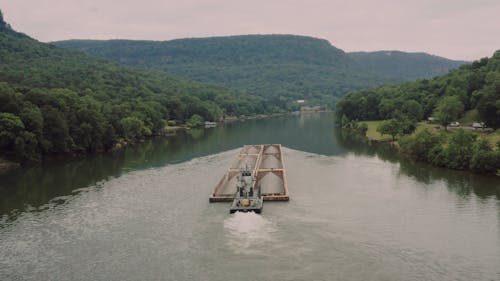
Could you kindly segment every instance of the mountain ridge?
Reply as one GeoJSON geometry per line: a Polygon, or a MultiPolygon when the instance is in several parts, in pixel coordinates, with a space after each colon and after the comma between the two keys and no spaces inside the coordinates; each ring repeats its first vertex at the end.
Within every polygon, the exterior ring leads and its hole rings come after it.
{"type": "Polygon", "coordinates": [[[349,52],[348,55],[359,64],[370,71],[376,73],[381,76],[391,79],[396,79],[402,77],[406,81],[431,78],[438,75],[444,74],[450,70],[469,62],[453,60],[443,57],[423,52],[406,52],[395,50],[379,50],[381,51],[363,52],[349,52]]]}
{"type": "MultiPolygon", "coordinates": [[[[92,55],[129,65],[163,70],[198,81],[215,84],[271,99],[305,99],[314,103],[331,104],[348,92],[382,84],[404,81],[414,77],[394,77],[394,75],[377,74],[374,68],[369,69],[346,52],[332,45],[328,40],[300,35],[245,35],[179,39],[164,41],[132,40],[73,40],[52,42],[52,44],[66,48],[75,48],[92,55]]],[[[418,74],[419,78],[429,77],[418,74]]],[[[448,71],[448,68],[437,71],[448,71]]]]}

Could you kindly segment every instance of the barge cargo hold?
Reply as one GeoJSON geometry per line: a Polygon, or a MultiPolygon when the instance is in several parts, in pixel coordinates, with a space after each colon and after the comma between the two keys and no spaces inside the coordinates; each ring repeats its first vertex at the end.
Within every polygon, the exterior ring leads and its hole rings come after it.
{"type": "Polygon", "coordinates": [[[253,185],[254,191],[260,193],[264,201],[289,201],[289,196],[286,175],[286,171],[283,159],[282,149],[280,144],[263,144],[261,145],[245,145],[241,150],[234,162],[216,186],[214,191],[209,198],[209,202],[232,202],[235,197],[237,191],[238,177],[240,174],[241,170],[250,170],[255,178],[253,185]]]}

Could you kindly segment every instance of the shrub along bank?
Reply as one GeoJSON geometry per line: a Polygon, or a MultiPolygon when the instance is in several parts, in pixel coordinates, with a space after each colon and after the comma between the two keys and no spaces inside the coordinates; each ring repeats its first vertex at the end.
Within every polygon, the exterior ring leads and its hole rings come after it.
{"type": "MultiPolygon", "coordinates": [[[[436,130],[432,124],[420,123],[416,126],[415,132],[410,134],[396,133],[394,135],[400,137],[392,142],[398,145],[393,146],[398,149],[400,153],[416,161],[422,161],[437,166],[460,170],[470,170],[479,173],[500,175],[500,131],[487,134],[480,133],[464,129],[459,129],[451,131],[440,130],[436,130]]],[[[388,135],[380,132],[383,125],[388,123],[388,119],[384,121],[372,121],[362,122],[358,127],[367,127],[366,136],[371,139],[377,141],[389,141],[393,138],[388,135]]]]}

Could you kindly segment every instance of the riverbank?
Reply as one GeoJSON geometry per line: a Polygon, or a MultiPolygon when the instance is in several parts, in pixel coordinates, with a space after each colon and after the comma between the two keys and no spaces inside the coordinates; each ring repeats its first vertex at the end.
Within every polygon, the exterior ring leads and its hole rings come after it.
{"type": "MultiPolygon", "coordinates": [[[[110,149],[97,151],[90,153],[71,153],[60,155],[45,155],[40,162],[27,162],[23,163],[11,159],[7,160],[0,157],[0,174],[4,174],[16,169],[17,168],[23,166],[31,166],[42,165],[46,162],[52,159],[65,158],[84,157],[93,154],[100,154],[113,153],[124,149],[130,146],[137,145],[154,138],[168,136],[174,136],[180,131],[188,131],[192,129],[196,129],[197,127],[190,128],[186,123],[177,123],[174,121],[169,121],[169,124],[155,134],[148,137],[133,139],[120,139],[116,141],[110,149]]],[[[249,120],[270,118],[288,115],[290,115],[290,112],[282,112],[284,113],[264,114],[251,115],[247,116],[243,115],[238,117],[229,116],[216,123],[215,127],[221,125],[238,121],[244,121],[249,120]]],[[[207,129],[215,126],[202,126],[198,129],[207,129]]]]}
{"type": "Polygon", "coordinates": [[[396,148],[398,152],[410,157],[414,160],[427,162],[435,166],[444,167],[459,170],[467,170],[479,173],[494,174],[500,177],[500,130],[492,131],[484,131],[474,130],[470,127],[462,128],[449,128],[445,130],[439,125],[422,122],[418,123],[416,129],[412,134],[401,136],[393,141],[392,136],[379,133],[376,128],[384,121],[365,121],[360,123],[365,123],[367,128],[366,136],[370,141],[381,142],[390,142],[396,148]]]}
{"type": "MultiPolygon", "coordinates": [[[[414,133],[414,134],[426,129],[428,130],[437,132],[442,131],[449,135],[458,129],[465,129],[470,131],[477,135],[482,137],[486,139],[490,144],[490,145],[495,146],[500,140],[500,131],[498,128],[496,131],[490,132],[480,131],[467,128],[457,127],[459,128],[448,128],[448,131],[443,130],[441,126],[435,124],[431,124],[424,122],[419,122],[414,133]]],[[[392,137],[389,135],[384,135],[377,132],[377,127],[385,120],[379,120],[375,121],[363,121],[359,122],[367,124],[368,129],[366,133],[366,137],[372,141],[383,142],[388,142],[392,140],[392,137]]]]}

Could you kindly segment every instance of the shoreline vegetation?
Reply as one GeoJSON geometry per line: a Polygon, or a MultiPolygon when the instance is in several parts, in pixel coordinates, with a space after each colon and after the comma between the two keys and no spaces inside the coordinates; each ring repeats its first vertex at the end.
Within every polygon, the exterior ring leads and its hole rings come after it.
{"type": "MultiPolygon", "coordinates": [[[[137,144],[154,137],[169,136],[175,135],[179,131],[188,131],[194,129],[206,129],[216,126],[236,122],[242,122],[247,120],[251,120],[277,117],[292,114],[291,112],[287,112],[283,113],[261,114],[236,116],[226,116],[223,118],[216,122],[210,122],[210,126],[205,125],[205,121],[202,119],[194,118],[199,120],[194,122],[189,120],[184,123],[179,123],[174,120],[169,120],[163,129],[159,130],[157,134],[131,140],[123,139],[118,140],[110,149],[106,150],[95,151],[95,153],[105,153],[116,152],[129,146],[137,144]]],[[[4,158],[0,158],[0,174],[6,173],[23,166],[27,164],[32,165],[43,164],[43,161],[35,162],[25,162],[9,160],[4,158]]],[[[89,153],[74,153],[66,155],[69,157],[83,156],[89,153]]],[[[61,155],[56,155],[52,156],[48,155],[43,159],[46,160],[53,158],[61,157],[61,155]]]]}
{"type": "Polygon", "coordinates": [[[491,174],[500,176],[500,128],[494,131],[483,129],[473,129],[472,126],[444,128],[440,125],[424,122],[417,123],[413,132],[409,134],[402,134],[398,133],[393,136],[391,134],[381,132],[384,124],[387,120],[368,121],[351,121],[349,126],[344,126],[342,128],[362,135],[367,138],[370,142],[385,143],[390,144],[393,149],[406,157],[415,161],[426,162],[435,166],[443,167],[458,170],[462,170],[471,171],[476,173],[491,174]]]}

